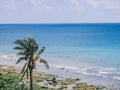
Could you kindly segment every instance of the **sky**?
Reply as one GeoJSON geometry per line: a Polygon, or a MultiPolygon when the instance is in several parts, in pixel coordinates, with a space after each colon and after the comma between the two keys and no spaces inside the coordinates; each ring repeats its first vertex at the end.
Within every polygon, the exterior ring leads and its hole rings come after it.
{"type": "Polygon", "coordinates": [[[120,0],[0,0],[0,23],[107,23],[119,23],[120,21],[120,0]]]}

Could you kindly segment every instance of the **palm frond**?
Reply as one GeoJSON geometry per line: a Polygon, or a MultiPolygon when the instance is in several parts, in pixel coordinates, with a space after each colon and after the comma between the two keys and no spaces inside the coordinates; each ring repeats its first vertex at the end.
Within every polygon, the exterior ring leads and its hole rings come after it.
{"type": "Polygon", "coordinates": [[[46,60],[42,59],[40,59],[40,63],[46,64],[45,65],[48,70],[49,68],[49,66],[46,60]]]}
{"type": "Polygon", "coordinates": [[[42,47],[38,53],[37,55],[39,55],[44,52],[45,48],[46,47],[42,47]]]}
{"type": "Polygon", "coordinates": [[[38,55],[34,55],[33,58],[33,60],[34,62],[39,59],[39,56],[38,55]]]}
{"type": "Polygon", "coordinates": [[[16,64],[20,63],[21,61],[26,60],[26,57],[21,57],[17,60],[16,64]]]}
{"type": "Polygon", "coordinates": [[[24,40],[23,38],[23,42],[28,48],[29,46],[29,42],[27,38],[25,38],[24,40]]]}
{"type": "Polygon", "coordinates": [[[15,46],[17,47],[14,47],[14,49],[23,50],[24,48],[19,46],[15,46]]]}
{"type": "Polygon", "coordinates": [[[38,45],[33,37],[28,37],[29,44],[32,49],[30,50],[34,53],[36,53],[36,51],[37,51],[39,47],[38,46],[40,45],[38,45]]]}
{"type": "Polygon", "coordinates": [[[28,39],[31,43],[36,44],[37,44],[34,38],[30,36],[29,38],[28,36],[28,39]]]}
{"type": "Polygon", "coordinates": [[[22,47],[27,48],[27,47],[23,41],[24,40],[17,39],[19,40],[17,40],[13,43],[20,45],[22,47]]]}
{"type": "Polygon", "coordinates": [[[33,52],[36,53],[37,52],[39,48],[37,44],[35,45],[33,45],[33,52]]]}
{"type": "Polygon", "coordinates": [[[18,52],[17,55],[27,55],[29,53],[25,52],[18,52]]]}

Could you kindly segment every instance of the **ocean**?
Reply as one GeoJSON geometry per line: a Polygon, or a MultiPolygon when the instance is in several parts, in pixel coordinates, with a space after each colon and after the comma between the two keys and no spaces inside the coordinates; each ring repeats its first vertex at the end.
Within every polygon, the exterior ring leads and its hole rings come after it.
{"type": "Polygon", "coordinates": [[[94,24],[0,24],[0,57],[1,55],[0,63],[2,63],[7,62],[8,58],[9,60],[13,59],[17,59],[16,57],[14,58],[14,57],[17,52],[13,48],[15,45],[12,43],[17,39],[23,39],[26,37],[30,36],[34,37],[39,44],[40,47],[45,46],[46,48],[45,52],[41,55],[48,61],[51,67],[63,68],[70,71],[76,73],[78,76],[79,74],[86,75],[92,77],[96,77],[103,78],[109,81],[109,82],[114,81],[115,84],[115,80],[119,85],[120,83],[120,23],[102,23],[98,24],[92,23],[94,24]],[[11,55],[14,54],[13,56],[11,55]]]}

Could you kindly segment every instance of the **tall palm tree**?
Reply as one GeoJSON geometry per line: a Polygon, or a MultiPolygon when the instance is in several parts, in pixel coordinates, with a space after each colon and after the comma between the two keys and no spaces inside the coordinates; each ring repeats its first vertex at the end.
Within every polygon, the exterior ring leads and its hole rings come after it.
{"type": "Polygon", "coordinates": [[[45,49],[45,47],[43,47],[40,49],[39,50],[39,46],[33,37],[28,37],[22,40],[18,39],[13,43],[17,44],[17,46],[13,48],[21,51],[16,54],[21,56],[16,63],[17,64],[21,62],[21,61],[25,61],[25,63],[21,72],[22,74],[21,81],[25,75],[26,73],[27,77],[27,79],[29,75],[30,79],[30,90],[33,90],[33,81],[32,74],[33,70],[35,67],[35,63],[39,58],[40,62],[40,63],[44,63],[47,69],[49,69],[49,65],[48,65],[47,61],[46,61],[39,56],[43,53],[43,52],[45,49]]]}

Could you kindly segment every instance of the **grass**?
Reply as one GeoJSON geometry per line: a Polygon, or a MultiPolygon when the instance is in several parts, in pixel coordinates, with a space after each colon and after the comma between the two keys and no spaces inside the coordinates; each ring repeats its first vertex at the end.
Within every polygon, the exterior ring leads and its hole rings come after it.
{"type": "MultiPolygon", "coordinates": [[[[29,84],[28,83],[20,82],[19,83],[20,77],[19,75],[12,74],[8,74],[6,75],[0,75],[0,90],[29,90],[29,84]]],[[[52,90],[46,87],[41,87],[36,84],[34,84],[34,90],[52,90]]]]}
{"type": "Polygon", "coordinates": [[[14,90],[14,87],[17,82],[18,82],[19,78],[19,76],[15,75],[0,75],[0,90],[14,90]]]}

